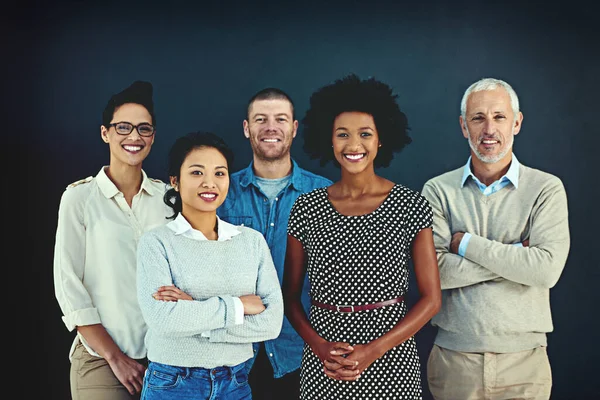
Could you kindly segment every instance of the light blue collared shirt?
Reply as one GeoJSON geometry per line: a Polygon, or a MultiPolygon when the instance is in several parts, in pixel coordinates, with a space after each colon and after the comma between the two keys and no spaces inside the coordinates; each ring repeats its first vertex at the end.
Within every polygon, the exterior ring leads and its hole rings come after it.
{"type": "MultiPolygon", "coordinates": [[[[194,229],[184,216],[179,212],[175,219],[167,224],[167,227],[173,231],[177,235],[182,235],[187,238],[199,241],[204,241],[208,240],[204,234],[201,231],[194,229]]],[[[217,241],[224,241],[229,240],[233,237],[241,233],[234,225],[222,220],[217,215],[217,231],[218,237],[217,241]]],[[[235,324],[238,325],[243,323],[244,319],[244,308],[242,302],[238,297],[234,297],[233,299],[235,307],[235,324]]],[[[203,332],[200,334],[204,337],[210,337],[210,332],[203,332]]]]}
{"type": "MultiPolygon", "coordinates": [[[[485,196],[488,196],[499,191],[510,183],[512,183],[516,190],[518,187],[518,183],[520,164],[514,153],[513,152],[511,164],[505,175],[488,186],[482,183],[473,173],[470,167],[471,159],[471,155],[469,158],[463,170],[463,176],[461,182],[461,188],[463,188],[466,181],[469,177],[471,177],[485,196]]],[[[466,231],[458,247],[458,255],[465,257],[464,256],[468,244],[472,235],[466,231]]],[[[522,243],[516,243],[515,246],[522,246],[522,243]]]]}

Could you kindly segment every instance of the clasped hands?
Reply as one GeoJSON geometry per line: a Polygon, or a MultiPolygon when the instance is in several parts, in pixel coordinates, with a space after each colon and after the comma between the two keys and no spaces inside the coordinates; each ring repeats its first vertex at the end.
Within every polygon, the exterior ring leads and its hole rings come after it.
{"type": "Polygon", "coordinates": [[[352,346],[348,343],[323,341],[312,348],[322,362],[324,367],[324,373],[329,377],[333,379],[347,381],[353,381],[358,379],[367,367],[371,365],[379,356],[371,349],[369,344],[361,345],[359,344],[352,346]]]}

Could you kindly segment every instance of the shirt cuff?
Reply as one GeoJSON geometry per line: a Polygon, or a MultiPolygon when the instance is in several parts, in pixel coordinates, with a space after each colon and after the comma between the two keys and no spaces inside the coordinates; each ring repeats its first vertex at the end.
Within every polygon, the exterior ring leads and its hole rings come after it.
{"type": "Polygon", "coordinates": [[[238,325],[243,324],[244,320],[244,307],[242,302],[240,298],[238,297],[234,297],[233,299],[234,303],[235,315],[235,325],[238,325]]]}
{"type": "Polygon", "coordinates": [[[465,232],[461,241],[459,245],[458,251],[458,255],[462,257],[464,257],[468,244],[472,235],[470,234],[471,233],[465,232]]]}
{"type": "Polygon", "coordinates": [[[520,242],[512,244],[516,247],[524,247],[522,243],[520,242]]]}

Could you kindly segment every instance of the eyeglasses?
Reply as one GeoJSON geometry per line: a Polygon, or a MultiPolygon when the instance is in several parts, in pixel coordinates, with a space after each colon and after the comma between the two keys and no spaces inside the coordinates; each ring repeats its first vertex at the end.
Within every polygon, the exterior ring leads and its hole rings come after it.
{"type": "Polygon", "coordinates": [[[143,123],[136,125],[134,125],[128,122],[115,122],[108,125],[115,128],[116,133],[120,135],[130,135],[134,128],[136,129],[140,136],[149,137],[153,135],[155,131],[154,126],[148,123],[143,123]]]}

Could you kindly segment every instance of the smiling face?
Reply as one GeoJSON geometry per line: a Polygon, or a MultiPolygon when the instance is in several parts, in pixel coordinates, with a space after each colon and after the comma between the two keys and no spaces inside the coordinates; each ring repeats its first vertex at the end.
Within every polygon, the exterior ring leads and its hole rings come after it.
{"type": "Polygon", "coordinates": [[[520,111],[516,116],[512,109],[508,92],[503,87],[492,90],[484,90],[472,93],[467,100],[466,114],[465,118],[460,117],[460,122],[464,137],[468,139],[472,156],[487,164],[494,164],[511,158],[514,135],[519,133],[523,117],[520,111]]]}
{"type": "Polygon", "coordinates": [[[227,161],[221,152],[214,148],[204,146],[191,150],[184,160],[180,169],[179,182],[175,176],[170,178],[171,184],[180,194],[182,201],[182,213],[184,216],[199,213],[216,213],[217,208],[223,203],[227,195],[229,184],[229,175],[227,161]]]}
{"type": "MultiPolygon", "coordinates": [[[[128,135],[120,135],[116,133],[114,126],[101,126],[101,136],[104,142],[109,144],[111,165],[118,164],[133,166],[140,166],[149,153],[154,140],[155,135],[148,137],[140,136],[136,128],[128,135]]],[[[128,122],[134,125],[138,125],[142,123],[153,124],[151,115],[145,107],[139,104],[133,103],[126,103],[117,108],[114,113],[111,123],[122,122],[128,122]]]]}
{"type": "Polygon", "coordinates": [[[290,150],[293,139],[296,135],[298,125],[298,121],[293,119],[293,112],[291,103],[284,99],[271,99],[267,100],[257,100],[253,102],[248,111],[248,120],[244,120],[243,125],[245,137],[249,139],[253,151],[254,157],[260,160],[269,162],[278,161],[290,156],[290,150]]]}
{"type": "Polygon", "coordinates": [[[368,170],[374,170],[373,163],[377,155],[378,149],[380,145],[378,132],[372,115],[360,112],[345,112],[340,114],[335,118],[333,126],[332,140],[334,156],[340,165],[342,169],[354,174],[368,170]]]}

